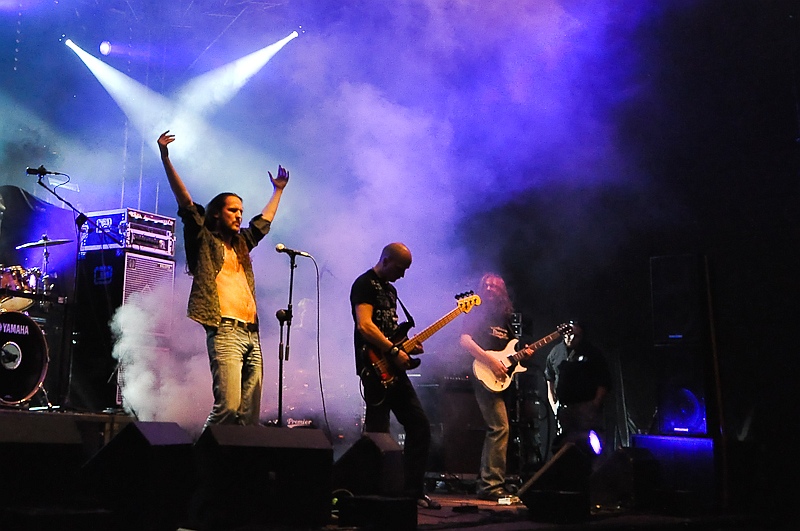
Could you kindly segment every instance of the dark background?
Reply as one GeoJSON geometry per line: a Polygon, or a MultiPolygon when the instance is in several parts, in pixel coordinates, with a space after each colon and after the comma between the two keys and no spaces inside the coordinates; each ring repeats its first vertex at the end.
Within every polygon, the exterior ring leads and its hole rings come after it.
{"type": "MultiPolygon", "coordinates": [[[[332,258],[325,264],[341,295],[354,277],[373,263],[380,244],[397,239],[411,240],[417,274],[398,287],[406,301],[415,300],[418,321],[427,321],[424,291],[475,286],[468,280],[491,268],[506,277],[527,337],[539,339],[570,318],[586,322],[588,335],[607,355],[616,382],[609,406],[609,428],[622,437],[655,428],[662,385],[677,371],[699,372],[712,435],[719,433],[761,468],[755,485],[763,489],[793,480],[791,447],[800,441],[796,402],[799,239],[800,27],[798,2],[786,0],[635,2],[556,1],[532,4],[525,2],[435,10],[413,2],[384,5],[362,2],[219,3],[209,2],[89,2],[31,3],[3,10],[0,88],[9,118],[2,134],[2,183],[37,189],[20,171],[26,166],[57,166],[67,160],[83,176],[81,196],[62,192],[85,210],[114,208],[122,186],[129,199],[141,193],[141,209],[172,213],[172,199],[164,188],[157,160],[149,150],[152,133],[136,131],[74,56],[64,56],[58,37],[64,31],[96,56],[92,42],[116,31],[147,52],[147,61],[111,56],[107,62],[159,93],[167,93],[187,80],[252,50],[248,37],[272,43],[303,23],[310,33],[291,44],[232,106],[211,116],[219,130],[278,152],[314,178],[297,185],[287,224],[275,238],[291,233],[298,246],[332,258]],[[375,86],[381,102],[352,122],[362,123],[401,110],[445,120],[450,128],[418,143],[389,145],[386,154],[421,151],[420,159],[400,157],[396,170],[407,182],[387,184],[407,205],[385,204],[381,193],[372,198],[366,173],[379,182],[384,166],[362,169],[370,139],[399,126],[390,119],[345,147],[310,139],[351,137],[341,121],[324,122],[345,99],[326,99],[342,90],[343,82],[375,86]],[[700,266],[652,276],[650,266],[675,260],[700,266]],[[686,337],[663,346],[658,330],[683,326],[686,337]],[[447,136],[445,159],[429,160],[440,136],[447,136]],[[425,270],[452,257],[455,273],[425,270]],[[552,26],[571,36],[564,42],[543,37],[552,26]],[[70,153],[89,152],[95,160],[83,168],[70,153]],[[303,135],[317,117],[323,136],[303,135]],[[555,13],[553,26],[539,23],[555,13]]],[[[344,304],[326,317],[349,364],[349,315],[344,304]]],[[[429,375],[458,373],[447,356],[428,360],[429,375]]],[[[344,401],[351,407],[360,401],[352,391],[344,401]]]]}

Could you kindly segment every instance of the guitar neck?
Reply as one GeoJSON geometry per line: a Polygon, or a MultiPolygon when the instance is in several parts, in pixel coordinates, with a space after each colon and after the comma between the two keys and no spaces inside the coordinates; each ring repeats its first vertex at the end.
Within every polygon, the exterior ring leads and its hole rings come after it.
{"type": "Polygon", "coordinates": [[[548,335],[527,346],[511,356],[515,361],[519,361],[532,355],[535,351],[559,338],[561,334],[558,330],[548,335]]]}
{"type": "Polygon", "coordinates": [[[461,306],[454,308],[454,309],[431,325],[426,328],[412,338],[408,339],[402,343],[402,348],[405,352],[409,352],[416,346],[422,343],[433,335],[463,312],[461,306]]]}

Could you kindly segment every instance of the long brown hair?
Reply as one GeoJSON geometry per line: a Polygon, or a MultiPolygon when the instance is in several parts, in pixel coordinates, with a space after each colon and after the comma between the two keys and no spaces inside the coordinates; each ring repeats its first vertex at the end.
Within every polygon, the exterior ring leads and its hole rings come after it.
{"type": "Polygon", "coordinates": [[[498,281],[498,285],[502,288],[498,292],[497,310],[507,317],[509,317],[514,311],[512,303],[504,280],[500,275],[492,272],[489,272],[484,274],[481,278],[479,286],[479,292],[483,293],[485,290],[484,286],[488,280],[493,279],[498,281]]]}
{"type": "Polygon", "coordinates": [[[213,232],[218,230],[219,217],[228,197],[236,197],[241,201],[243,200],[239,195],[231,192],[223,192],[214,197],[206,206],[204,224],[207,229],[213,232]]]}

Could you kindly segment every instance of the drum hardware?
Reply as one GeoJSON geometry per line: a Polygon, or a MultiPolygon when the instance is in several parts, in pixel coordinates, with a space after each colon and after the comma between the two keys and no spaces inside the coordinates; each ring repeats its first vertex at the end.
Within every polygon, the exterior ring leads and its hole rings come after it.
{"type": "MultiPolygon", "coordinates": [[[[16,250],[43,247],[42,268],[25,268],[19,265],[0,268],[0,288],[5,288],[6,292],[0,299],[0,311],[24,312],[34,305],[37,299],[26,295],[49,295],[54,286],[50,283],[51,277],[48,272],[49,255],[48,246],[61,245],[72,241],[67,239],[49,239],[45,233],[40,240],[26,243],[16,246],[16,250]],[[19,296],[15,293],[8,292],[19,292],[19,296]]],[[[40,301],[44,305],[44,300],[40,301]]]]}

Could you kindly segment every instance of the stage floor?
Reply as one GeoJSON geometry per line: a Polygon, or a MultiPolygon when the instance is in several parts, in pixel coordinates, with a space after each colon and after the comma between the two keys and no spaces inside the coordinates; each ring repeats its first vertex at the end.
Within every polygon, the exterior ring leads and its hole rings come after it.
{"type": "MultiPolygon", "coordinates": [[[[76,480],[92,457],[135,419],[118,412],[100,413],[74,413],[62,411],[32,411],[0,408],[0,476],[5,484],[0,502],[0,529],[33,531],[108,530],[132,529],[149,531],[150,527],[120,527],[119,515],[111,505],[81,491],[84,485],[76,480]]],[[[314,525],[291,525],[294,515],[303,522],[303,500],[312,492],[297,492],[298,505],[278,523],[240,525],[221,522],[214,529],[253,531],[276,529],[373,529],[414,529],[413,524],[393,528],[398,521],[410,522],[416,517],[416,528],[422,530],[449,529],[479,529],[501,531],[529,529],[772,529],[793,529],[797,526],[787,518],[788,509],[779,515],[762,511],[741,513],[742,507],[722,511],[713,509],[699,511],[668,492],[655,510],[595,506],[584,516],[577,516],[568,501],[559,510],[551,506],[539,508],[526,497],[525,503],[506,505],[480,500],[469,489],[471,478],[445,474],[429,474],[431,497],[443,505],[440,510],[418,509],[404,505],[400,519],[373,509],[388,500],[391,506],[392,499],[380,498],[368,514],[357,515],[358,525],[343,525],[336,510],[330,510],[330,520],[326,516],[328,508],[318,503],[323,517],[314,519],[314,525]]],[[[139,431],[152,439],[135,447],[129,457],[123,450],[116,452],[119,462],[105,463],[112,490],[127,480],[131,470],[128,461],[135,462],[143,456],[133,454],[171,446],[182,446],[182,456],[193,442],[181,439],[176,431],[163,423],[153,433],[141,426],[139,431]]],[[[175,463],[168,460],[148,480],[151,488],[187,484],[184,478],[172,478],[175,463]]],[[[204,526],[191,523],[189,517],[176,516],[164,530],[200,531],[204,526]]],[[[165,501],[151,498],[135,507],[143,515],[164,511],[165,501]]],[[[179,489],[175,486],[166,503],[167,508],[179,489]]],[[[313,472],[306,472],[309,486],[315,481],[313,472]]],[[[327,490],[320,496],[326,505],[327,490]]],[[[263,491],[255,496],[268,496],[263,491]]],[[[186,492],[194,489],[189,483],[186,492]]],[[[315,509],[309,501],[310,512],[315,509]]],[[[558,503],[560,498],[549,498],[558,503]]]]}

